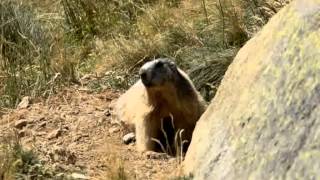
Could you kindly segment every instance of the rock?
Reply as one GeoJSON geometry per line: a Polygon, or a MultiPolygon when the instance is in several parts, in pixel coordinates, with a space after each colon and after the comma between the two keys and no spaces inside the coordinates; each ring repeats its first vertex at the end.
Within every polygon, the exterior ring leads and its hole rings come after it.
{"type": "Polygon", "coordinates": [[[68,169],[69,168],[65,165],[60,163],[55,163],[52,165],[52,169],[55,171],[61,172],[62,171],[67,171],[68,169]]]}
{"type": "Polygon", "coordinates": [[[123,126],[123,125],[120,121],[115,118],[110,118],[112,119],[108,122],[112,125],[114,125],[123,126]]]}
{"type": "Polygon", "coordinates": [[[56,144],[52,149],[50,149],[48,154],[51,160],[55,162],[61,162],[61,161],[68,164],[75,164],[77,159],[75,153],[66,148],[62,146],[60,146],[56,144]]]}
{"type": "Polygon", "coordinates": [[[118,127],[112,127],[109,129],[109,133],[112,134],[120,131],[120,128],[118,127]]]}
{"type": "Polygon", "coordinates": [[[28,121],[25,119],[21,119],[23,120],[19,120],[14,123],[14,127],[18,129],[22,129],[24,127],[28,124],[28,121]]]}
{"type": "Polygon", "coordinates": [[[82,76],[81,80],[89,80],[94,78],[94,74],[84,74],[86,75],[82,76]]]}
{"type": "Polygon", "coordinates": [[[228,69],[215,97],[205,113],[201,117],[196,126],[184,163],[184,173],[193,175],[195,179],[209,180],[232,179],[320,179],[320,170],[320,80],[320,1],[314,0],[296,0],[284,8],[270,20],[268,24],[252,39],[241,49],[228,69]]]}
{"type": "Polygon", "coordinates": [[[39,129],[45,127],[47,124],[47,122],[45,121],[40,123],[39,122],[38,127],[39,129]]]}
{"type": "Polygon", "coordinates": [[[27,132],[24,128],[22,131],[21,129],[18,133],[18,135],[21,139],[21,137],[25,137],[27,134],[27,132]]]}
{"type": "Polygon", "coordinates": [[[64,179],[65,175],[64,173],[59,173],[54,176],[58,179],[64,179]]]}
{"type": "Polygon", "coordinates": [[[97,120],[97,124],[100,125],[101,125],[105,122],[106,122],[107,119],[105,117],[101,117],[97,120]]]}
{"type": "Polygon", "coordinates": [[[124,144],[129,144],[135,141],[135,133],[131,132],[132,133],[129,133],[124,136],[123,137],[122,139],[124,144]]]}
{"type": "Polygon", "coordinates": [[[52,131],[48,134],[47,138],[50,139],[58,138],[60,135],[61,137],[62,131],[61,129],[57,129],[52,131]]]}
{"type": "Polygon", "coordinates": [[[17,108],[20,109],[24,109],[29,107],[30,103],[30,97],[26,96],[27,97],[23,97],[21,101],[18,105],[17,108]]]}
{"type": "Polygon", "coordinates": [[[110,115],[111,117],[111,113],[110,109],[108,109],[103,112],[105,116],[109,117],[110,115]]]}
{"type": "Polygon", "coordinates": [[[83,138],[88,137],[89,137],[89,134],[85,134],[81,133],[83,134],[78,134],[73,137],[73,141],[76,142],[83,138]]]}
{"type": "Polygon", "coordinates": [[[46,119],[46,117],[42,115],[39,116],[33,119],[33,122],[39,122],[47,120],[46,119]]]}
{"type": "Polygon", "coordinates": [[[82,174],[76,173],[72,173],[71,176],[72,179],[79,180],[85,180],[89,179],[89,177],[82,174]]]}
{"type": "Polygon", "coordinates": [[[166,153],[162,153],[150,151],[146,151],[145,153],[144,151],[144,155],[148,158],[146,159],[168,159],[171,157],[166,153]]]}
{"type": "Polygon", "coordinates": [[[36,136],[43,136],[47,134],[46,132],[40,131],[38,132],[36,132],[36,136]]]}

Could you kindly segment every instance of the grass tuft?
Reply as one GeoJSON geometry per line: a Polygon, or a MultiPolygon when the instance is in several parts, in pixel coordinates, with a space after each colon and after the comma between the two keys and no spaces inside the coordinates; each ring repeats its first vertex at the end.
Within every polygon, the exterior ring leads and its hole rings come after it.
{"type": "Polygon", "coordinates": [[[53,172],[46,168],[41,164],[36,155],[32,150],[27,150],[23,149],[19,138],[16,132],[5,136],[1,136],[0,141],[0,179],[8,179],[6,180],[15,179],[45,179],[51,178],[55,175],[53,172]]]}
{"type": "Polygon", "coordinates": [[[45,30],[37,19],[31,8],[23,5],[15,1],[9,1],[5,0],[0,2],[0,67],[2,75],[1,87],[2,95],[0,98],[1,105],[8,106],[13,106],[17,104],[21,96],[33,94],[34,95],[39,95],[39,93],[44,91],[47,87],[47,82],[49,81],[52,74],[49,69],[50,65],[49,56],[50,58],[50,37],[46,34],[45,30]]]}

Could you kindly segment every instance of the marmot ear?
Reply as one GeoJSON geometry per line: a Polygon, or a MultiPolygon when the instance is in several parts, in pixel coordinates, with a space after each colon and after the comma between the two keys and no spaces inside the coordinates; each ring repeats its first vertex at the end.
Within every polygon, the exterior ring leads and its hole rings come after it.
{"type": "Polygon", "coordinates": [[[176,66],[176,63],[173,61],[169,61],[170,64],[174,66],[176,66]]]}
{"type": "Polygon", "coordinates": [[[178,70],[176,65],[175,62],[171,61],[168,61],[169,66],[171,70],[176,71],[178,70]]]}

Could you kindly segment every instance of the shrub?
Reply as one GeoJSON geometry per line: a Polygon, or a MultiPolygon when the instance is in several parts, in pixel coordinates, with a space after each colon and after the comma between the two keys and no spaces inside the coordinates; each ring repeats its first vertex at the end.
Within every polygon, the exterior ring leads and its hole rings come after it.
{"type": "Polygon", "coordinates": [[[20,141],[16,133],[11,133],[6,136],[2,136],[0,139],[0,179],[45,179],[52,178],[54,173],[48,169],[45,168],[39,161],[36,155],[32,151],[23,149],[20,143],[20,141]]]}

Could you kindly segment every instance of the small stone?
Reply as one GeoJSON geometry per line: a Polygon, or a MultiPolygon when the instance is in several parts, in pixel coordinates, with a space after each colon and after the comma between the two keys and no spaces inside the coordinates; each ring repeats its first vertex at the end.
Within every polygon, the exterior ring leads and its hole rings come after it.
{"type": "Polygon", "coordinates": [[[173,157],[169,158],[168,163],[170,164],[171,163],[172,164],[176,162],[177,162],[179,161],[175,158],[171,158],[173,157]]]}
{"type": "Polygon", "coordinates": [[[151,151],[147,151],[144,153],[148,160],[149,159],[169,159],[169,158],[168,154],[164,153],[160,153],[151,151]]]}
{"type": "Polygon", "coordinates": [[[89,134],[76,134],[78,135],[74,136],[73,141],[76,142],[80,140],[82,138],[89,137],[89,134]]]}
{"type": "Polygon", "coordinates": [[[56,177],[60,179],[65,177],[65,174],[63,173],[59,173],[55,175],[56,177]]]}
{"type": "Polygon", "coordinates": [[[77,115],[81,112],[80,111],[79,109],[75,109],[70,113],[73,115],[77,115]]]}
{"type": "Polygon", "coordinates": [[[121,130],[120,129],[119,127],[112,127],[109,129],[109,133],[112,134],[117,132],[121,130]]]}
{"type": "Polygon", "coordinates": [[[47,122],[42,122],[37,126],[40,128],[42,128],[46,126],[47,122]]]}
{"type": "Polygon", "coordinates": [[[95,77],[94,76],[93,74],[87,74],[83,76],[82,76],[81,80],[89,80],[95,77]]]}
{"type": "Polygon", "coordinates": [[[63,147],[55,145],[55,147],[54,145],[52,149],[55,154],[63,155],[66,154],[66,149],[63,147]]]}
{"type": "Polygon", "coordinates": [[[121,125],[121,121],[120,123],[117,119],[113,118],[108,122],[112,125],[121,125]]]}
{"type": "Polygon", "coordinates": [[[14,127],[18,129],[22,129],[24,127],[28,124],[28,121],[24,119],[20,120],[19,120],[15,122],[14,127]]]}
{"type": "Polygon", "coordinates": [[[76,173],[72,173],[71,176],[71,178],[78,180],[86,180],[90,178],[82,174],[76,173]]]}
{"type": "Polygon", "coordinates": [[[58,137],[61,136],[62,132],[62,130],[60,129],[56,129],[58,130],[53,130],[52,132],[48,134],[47,138],[49,139],[53,139],[58,137]]]}
{"type": "Polygon", "coordinates": [[[99,124],[103,124],[106,120],[106,118],[104,117],[100,117],[97,122],[99,124]]]}
{"type": "Polygon", "coordinates": [[[132,131],[131,133],[129,133],[124,136],[123,136],[122,140],[123,139],[124,144],[129,144],[135,141],[135,135],[132,131]]]}
{"type": "Polygon", "coordinates": [[[43,121],[46,120],[46,117],[44,116],[40,116],[35,118],[32,120],[35,122],[43,121]]]}
{"type": "Polygon", "coordinates": [[[18,105],[17,108],[20,109],[24,109],[29,107],[30,103],[30,97],[26,96],[27,97],[23,97],[21,101],[18,105]]]}
{"type": "Polygon", "coordinates": [[[103,112],[105,116],[109,117],[110,115],[111,117],[111,113],[109,109],[103,112]]]}
{"type": "Polygon", "coordinates": [[[18,135],[21,139],[21,137],[25,137],[27,133],[26,130],[20,130],[18,133],[18,135]]]}
{"type": "Polygon", "coordinates": [[[60,163],[54,163],[52,166],[52,168],[56,171],[65,171],[69,168],[68,167],[60,163]]]}
{"type": "Polygon", "coordinates": [[[37,136],[43,136],[47,133],[46,132],[40,131],[41,132],[37,132],[36,135],[37,136]]]}

